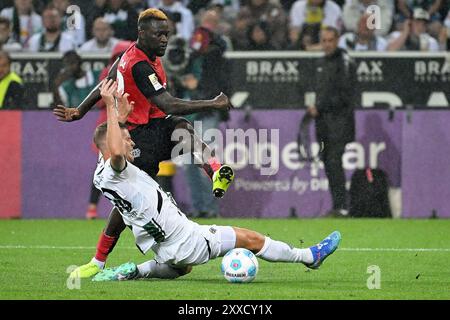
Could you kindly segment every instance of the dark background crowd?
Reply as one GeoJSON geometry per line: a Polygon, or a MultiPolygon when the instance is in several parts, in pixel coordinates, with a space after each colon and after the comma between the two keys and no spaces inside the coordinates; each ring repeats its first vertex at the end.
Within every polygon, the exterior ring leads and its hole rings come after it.
{"type": "Polygon", "coordinates": [[[139,12],[148,7],[157,7],[169,13],[175,24],[175,33],[187,41],[191,40],[207,9],[214,9],[219,16],[215,31],[227,41],[227,50],[319,50],[319,31],[322,26],[332,26],[338,29],[341,35],[340,46],[352,50],[374,50],[378,51],[413,50],[431,51],[446,50],[449,35],[450,23],[449,9],[450,1],[446,0],[268,0],[64,0],[3,0],[0,6],[0,48],[7,52],[22,51],[36,52],[41,51],[56,51],[63,52],[76,49],[82,52],[110,52],[112,48],[120,39],[134,41],[137,36],[136,22],[139,12]],[[379,23],[375,23],[376,29],[369,28],[367,9],[372,5],[377,5],[379,9],[379,23]],[[72,5],[78,6],[81,11],[75,14],[72,5]]]}
{"type": "Polygon", "coordinates": [[[171,80],[169,87],[177,97],[197,99],[199,95],[206,97],[217,90],[217,86],[226,91],[217,75],[226,74],[224,61],[219,61],[225,51],[255,51],[276,50],[321,51],[320,30],[326,27],[335,27],[339,33],[339,47],[351,51],[417,51],[428,52],[447,51],[450,47],[450,0],[444,0],[178,0],[3,0],[0,5],[0,108],[36,108],[33,102],[28,103],[23,96],[24,84],[19,75],[10,70],[11,54],[19,52],[55,52],[64,54],[64,65],[56,79],[52,79],[52,95],[47,106],[58,104],[75,105],[99,79],[99,74],[82,68],[80,55],[84,53],[103,53],[111,55],[117,46],[122,47],[125,41],[135,41],[137,37],[137,17],[146,7],[156,7],[163,10],[170,17],[172,39],[164,63],[171,80]],[[205,80],[197,84],[199,77],[205,80]]]}

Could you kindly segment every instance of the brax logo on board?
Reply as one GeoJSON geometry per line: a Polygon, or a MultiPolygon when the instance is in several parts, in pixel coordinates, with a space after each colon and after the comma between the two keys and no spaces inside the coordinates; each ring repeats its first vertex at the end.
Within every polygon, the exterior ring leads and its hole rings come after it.
{"type": "Polygon", "coordinates": [[[298,61],[269,61],[247,61],[246,66],[246,82],[258,83],[269,82],[281,83],[298,82],[299,78],[298,61]]]}
{"type": "Polygon", "coordinates": [[[365,60],[367,61],[362,61],[358,64],[357,71],[357,77],[359,82],[379,82],[383,81],[384,77],[383,72],[382,66],[383,68],[383,63],[382,61],[372,60],[365,60]]]}
{"type": "Polygon", "coordinates": [[[417,82],[450,82],[450,60],[442,61],[436,61],[430,60],[432,61],[417,60],[419,61],[415,61],[414,68],[414,80],[417,82]]]}
{"type": "Polygon", "coordinates": [[[48,65],[48,61],[30,61],[25,63],[15,62],[11,63],[11,70],[16,73],[22,78],[24,82],[37,83],[41,83],[48,82],[49,80],[48,65]]]}

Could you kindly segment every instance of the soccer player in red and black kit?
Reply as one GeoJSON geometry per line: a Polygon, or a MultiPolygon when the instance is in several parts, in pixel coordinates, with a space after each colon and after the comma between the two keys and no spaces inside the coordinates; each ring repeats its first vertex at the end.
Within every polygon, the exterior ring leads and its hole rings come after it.
{"type": "MultiPolygon", "coordinates": [[[[215,110],[229,110],[232,106],[227,96],[221,93],[212,100],[185,101],[171,96],[166,90],[166,75],[159,57],[163,56],[167,46],[169,34],[168,18],[161,10],[150,8],[141,13],[138,20],[138,40],[126,50],[120,59],[116,61],[109,72],[108,79],[116,79],[119,92],[125,92],[129,94],[128,101],[134,101],[134,108],[127,118],[118,118],[128,125],[132,139],[135,143],[135,165],[154,178],[158,172],[159,162],[170,159],[173,147],[178,143],[189,144],[189,150],[197,160],[201,160],[202,167],[213,181],[213,192],[216,197],[222,197],[235,176],[231,167],[221,164],[208,147],[194,132],[192,125],[186,119],[176,116],[199,112],[215,110]],[[177,129],[185,129],[190,135],[189,140],[171,141],[172,132],[177,129]],[[194,152],[200,146],[203,154],[211,154],[210,159],[199,159],[199,155],[194,152]]],[[[89,277],[95,274],[103,268],[108,255],[112,250],[125,226],[119,213],[115,207],[111,212],[106,227],[103,231],[98,242],[96,256],[87,264],[79,267],[72,273],[80,277],[89,277]]],[[[101,82],[77,108],[69,108],[59,105],[52,111],[59,121],[68,122],[81,119],[101,98],[99,89],[101,82]]]]}

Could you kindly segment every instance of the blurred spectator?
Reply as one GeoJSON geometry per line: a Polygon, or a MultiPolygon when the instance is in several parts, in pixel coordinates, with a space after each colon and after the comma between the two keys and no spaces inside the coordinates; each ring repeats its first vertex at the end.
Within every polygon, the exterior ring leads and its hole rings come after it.
{"type": "Polygon", "coordinates": [[[75,50],[77,47],[75,40],[70,33],[61,30],[61,17],[59,11],[54,8],[48,8],[44,10],[42,17],[43,21],[44,31],[33,35],[29,40],[29,44],[27,49],[31,52],[66,52],[70,50],[75,50]]]}
{"type": "Polygon", "coordinates": [[[214,10],[208,10],[203,13],[200,26],[196,29],[189,45],[193,51],[192,58],[201,61],[201,78],[197,92],[200,96],[194,99],[212,99],[221,91],[225,92],[228,90],[227,85],[228,84],[227,61],[224,57],[224,54],[227,49],[225,40],[217,31],[219,21],[219,17],[214,10]]]}
{"type": "Polygon", "coordinates": [[[331,193],[333,206],[332,211],[328,214],[338,216],[344,216],[348,215],[347,206],[346,176],[344,172],[342,158],[347,144],[355,140],[355,126],[354,109],[358,103],[354,88],[356,84],[356,66],[345,50],[338,48],[339,32],[334,27],[326,27],[321,32],[321,43],[325,56],[317,62],[316,71],[314,79],[314,90],[317,96],[315,105],[308,105],[308,113],[315,118],[317,141],[324,145],[320,155],[325,167],[325,172],[329,182],[329,188],[331,193]]]}
{"type": "Polygon", "coordinates": [[[12,72],[10,68],[11,62],[10,56],[4,51],[0,51],[0,110],[11,109],[24,109],[24,89],[22,80],[16,73],[12,72]]]}
{"type": "MultiPolygon", "coordinates": [[[[88,15],[92,10],[94,6],[94,1],[90,0],[71,0],[71,3],[74,5],[78,6],[81,10],[82,15],[86,18],[88,15]]],[[[51,2],[51,0],[47,0],[45,1],[51,2]]]]}
{"type": "MultiPolygon", "coordinates": [[[[169,13],[169,32],[170,36],[165,54],[162,58],[162,60],[167,77],[167,90],[175,97],[189,100],[193,91],[197,88],[201,72],[199,63],[193,65],[191,58],[192,51],[189,47],[189,43],[183,38],[176,34],[176,26],[169,13]]],[[[176,172],[175,164],[170,161],[164,161],[159,164],[159,171],[156,180],[163,188],[166,191],[173,192],[173,177],[176,172]]]]}
{"type": "Polygon", "coordinates": [[[301,30],[300,35],[300,39],[295,43],[289,46],[288,49],[298,50],[311,51],[317,51],[322,49],[319,42],[319,36],[321,28],[322,28],[320,24],[304,24],[301,30]]]}
{"type": "Polygon", "coordinates": [[[192,50],[189,48],[189,44],[181,37],[177,35],[170,37],[167,48],[166,53],[163,58],[163,62],[167,75],[168,83],[167,87],[171,94],[176,97],[189,100],[192,98],[194,90],[198,87],[198,80],[201,75],[200,63],[194,64],[192,63],[191,54],[192,50]]]}
{"type": "Polygon", "coordinates": [[[403,30],[394,32],[389,36],[388,45],[388,51],[409,50],[432,51],[439,51],[439,45],[437,41],[427,33],[427,24],[430,18],[429,13],[421,8],[416,8],[414,11],[412,20],[406,20],[403,26],[403,30]]]}
{"type": "MultiPolygon", "coordinates": [[[[165,55],[162,58],[162,62],[167,75],[167,89],[172,95],[178,98],[189,99],[191,98],[190,90],[183,83],[187,74],[195,74],[194,78],[197,80],[200,76],[201,71],[199,65],[192,64],[190,43],[176,33],[176,27],[169,14],[169,32],[170,35],[165,55]]],[[[197,87],[197,83],[195,83],[195,88],[197,87]]]]}
{"type": "Polygon", "coordinates": [[[162,0],[158,1],[151,1],[154,7],[162,10],[166,13],[168,13],[171,18],[176,25],[177,34],[187,41],[191,39],[195,26],[194,22],[194,18],[192,12],[182,3],[178,1],[174,0],[162,0]]]}
{"type": "Polygon", "coordinates": [[[258,22],[265,22],[271,35],[270,40],[270,45],[277,49],[284,49],[287,45],[287,16],[283,9],[279,4],[273,3],[268,0],[249,0],[247,5],[242,7],[240,11],[247,9],[249,10],[251,17],[250,24],[255,24],[258,22]]]}
{"type": "Polygon", "coordinates": [[[84,44],[80,47],[80,52],[99,52],[110,53],[119,41],[119,39],[113,37],[113,30],[110,24],[106,22],[104,18],[100,17],[94,21],[93,29],[92,32],[95,37],[84,44]]]}
{"type": "Polygon", "coordinates": [[[4,17],[0,17],[0,50],[2,50],[8,52],[18,51],[22,50],[22,45],[18,42],[13,39],[12,34],[11,27],[11,23],[8,19],[4,17]]]}
{"type": "Polygon", "coordinates": [[[219,16],[219,23],[218,27],[217,32],[223,36],[227,42],[228,50],[232,50],[233,46],[230,37],[230,33],[234,22],[238,14],[239,10],[239,1],[231,1],[227,2],[226,0],[212,0],[210,6],[208,6],[208,10],[213,10],[217,12],[219,16]]]}
{"type": "Polygon", "coordinates": [[[34,34],[41,31],[42,25],[42,20],[40,16],[33,10],[32,0],[14,0],[14,7],[5,8],[0,12],[0,16],[4,17],[10,20],[12,24],[12,38],[19,43],[24,47],[28,44],[28,41],[31,37],[34,34]]]}
{"type": "Polygon", "coordinates": [[[106,4],[107,0],[94,0],[92,5],[93,5],[89,13],[86,14],[86,37],[89,39],[93,37],[92,33],[94,21],[99,17],[103,17],[104,14],[106,9],[106,4]]]}
{"type": "MultiPolygon", "coordinates": [[[[226,43],[217,31],[219,24],[219,16],[215,10],[207,10],[201,16],[201,23],[194,33],[191,42],[192,54],[190,73],[183,76],[182,85],[185,89],[185,98],[196,99],[210,99],[216,96],[218,92],[229,93],[228,80],[227,60],[223,57],[226,50],[226,43]]],[[[211,180],[193,164],[186,166],[185,170],[187,180],[191,190],[191,194],[194,211],[192,215],[200,217],[215,217],[219,213],[217,201],[214,197],[211,191],[211,180]]],[[[205,134],[208,129],[218,128],[220,122],[228,120],[228,113],[216,112],[212,111],[191,115],[188,117],[192,122],[197,121],[201,122],[202,131],[197,133],[207,144],[211,143],[205,134]]]]}
{"type": "Polygon", "coordinates": [[[240,1],[238,0],[211,0],[210,4],[208,8],[210,9],[219,8],[221,9],[221,16],[229,23],[231,23],[236,17],[240,9],[240,1]]]}
{"type": "Polygon", "coordinates": [[[96,18],[103,17],[113,28],[115,37],[119,39],[134,41],[137,39],[137,26],[138,12],[136,11],[139,6],[135,6],[134,0],[131,5],[125,0],[95,0],[95,5],[93,10],[88,19],[88,31],[91,32],[93,24],[96,18]]]}
{"type": "Polygon", "coordinates": [[[268,26],[264,21],[251,25],[247,32],[247,36],[249,39],[249,45],[247,49],[248,50],[262,51],[269,50],[275,50],[275,48],[270,42],[270,32],[268,26]]]}
{"type": "Polygon", "coordinates": [[[143,11],[148,8],[145,0],[127,0],[129,10],[131,10],[135,11],[138,15],[143,11]]]}
{"type": "MultiPolygon", "coordinates": [[[[50,4],[51,0],[32,0],[32,3],[34,10],[37,14],[41,15],[44,9],[50,4]]],[[[13,2],[12,0],[11,2],[13,2]]]]}
{"type": "MultiPolygon", "coordinates": [[[[229,36],[232,28],[232,23],[234,19],[225,16],[226,12],[224,6],[220,4],[216,4],[222,0],[218,1],[213,0],[207,10],[208,11],[213,11],[217,14],[213,15],[209,14],[210,17],[216,17],[209,22],[210,26],[207,26],[208,29],[214,30],[214,33],[221,36],[221,37],[226,43],[226,50],[233,50],[233,45],[231,40],[229,36]]],[[[201,20],[204,20],[205,10],[200,10],[198,17],[199,20],[198,25],[202,23],[209,23],[201,20]]],[[[230,4],[231,7],[231,1],[230,4]]]]}
{"type": "MultiPolygon", "coordinates": [[[[200,11],[205,9],[210,5],[211,1],[212,0],[186,0],[181,2],[190,10],[194,16],[200,11]]],[[[148,5],[151,6],[150,4],[157,1],[158,0],[147,0],[148,5]]]]}
{"type": "Polygon", "coordinates": [[[86,71],[82,70],[82,58],[74,51],[69,51],[64,54],[62,61],[63,61],[63,68],[57,76],[54,83],[55,90],[54,91],[54,100],[56,104],[62,104],[66,106],[78,106],[96,85],[99,77],[99,72],[90,70],[86,71]]]}
{"type": "Polygon", "coordinates": [[[381,36],[387,35],[390,31],[392,25],[394,13],[394,5],[392,0],[347,0],[343,8],[343,21],[346,31],[353,32],[357,30],[360,19],[362,15],[367,14],[371,14],[367,10],[369,6],[374,5],[378,6],[380,10],[380,15],[379,22],[382,28],[375,30],[375,34],[381,36]]]}
{"type": "Polygon", "coordinates": [[[444,23],[447,28],[450,28],[450,6],[446,17],[444,23]]]}
{"type": "Polygon", "coordinates": [[[449,50],[450,50],[450,8],[449,10],[446,17],[446,18],[444,22],[444,26],[441,30],[439,37],[439,44],[442,51],[449,50]]]}
{"type": "MultiPolygon", "coordinates": [[[[290,12],[292,5],[298,0],[279,0],[280,4],[282,5],[286,12],[290,12]]],[[[346,0],[334,0],[334,2],[340,6],[342,8],[346,0]]]]}
{"type": "Polygon", "coordinates": [[[241,35],[245,35],[253,20],[251,14],[249,7],[243,7],[239,12],[236,18],[233,23],[233,26],[230,31],[230,36],[233,48],[233,50],[246,50],[249,45],[249,39],[241,35]]]}
{"type": "Polygon", "coordinates": [[[439,11],[443,3],[443,0],[397,0],[397,6],[400,13],[398,18],[398,22],[403,23],[407,19],[411,19],[416,8],[420,8],[424,9],[428,13],[430,22],[428,25],[428,30],[431,35],[436,38],[438,37],[442,27],[441,18],[439,11]]]}
{"type": "Polygon", "coordinates": [[[13,0],[4,0],[0,2],[0,11],[5,8],[13,6],[13,0]]]}
{"type": "Polygon", "coordinates": [[[442,18],[443,16],[443,20],[445,20],[447,16],[449,11],[450,11],[450,1],[443,1],[441,8],[439,12],[441,16],[442,18]]]}
{"type": "Polygon", "coordinates": [[[281,0],[279,1],[285,11],[286,12],[290,12],[292,5],[298,0],[281,0]]]}
{"type": "Polygon", "coordinates": [[[375,35],[375,30],[369,28],[367,24],[367,20],[370,19],[370,15],[366,14],[361,16],[356,33],[351,32],[343,34],[340,38],[339,43],[339,47],[351,51],[386,51],[387,47],[387,41],[383,37],[375,35]]]}
{"type": "Polygon", "coordinates": [[[75,7],[71,7],[73,2],[69,0],[52,0],[51,4],[58,10],[62,18],[61,25],[61,30],[71,35],[75,42],[77,47],[83,44],[86,40],[86,22],[85,18],[82,14],[81,11],[77,11],[75,7]]]}
{"type": "Polygon", "coordinates": [[[431,21],[440,20],[439,10],[442,4],[443,0],[397,0],[397,6],[403,20],[406,19],[411,19],[414,9],[421,8],[427,11],[430,16],[431,21]]]}
{"type": "Polygon", "coordinates": [[[340,31],[342,26],[342,12],[340,7],[332,0],[298,0],[291,7],[290,15],[289,38],[293,49],[301,47],[302,38],[301,35],[304,30],[308,30],[309,34],[308,36],[312,38],[312,45],[315,45],[319,43],[319,34],[322,26],[332,26],[340,31]]]}
{"type": "Polygon", "coordinates": [[[210,5],[220,5],[224,7],[226,9],[224,10],[229,10],[234,12],[236,15],[239,10],[241,6],[241,1],[239,0],[211,0],[210,5]]]}

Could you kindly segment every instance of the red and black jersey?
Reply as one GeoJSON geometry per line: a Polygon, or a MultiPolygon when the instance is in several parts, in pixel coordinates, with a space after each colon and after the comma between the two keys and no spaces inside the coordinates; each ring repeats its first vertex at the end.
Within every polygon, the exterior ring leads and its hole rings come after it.
{"type": "Polygon", "coordinates": [[[163,118],[167,115],[153,103],[147,99],[153,96],[160,94],[165,91],[167,83],[166,75],[162,65],[161,59],[157,57],[153,61],[140,49],[134,44],[128,48],[122,56],[117,69],[117,76],[118,90],[129,94],[128,101],[135,101],[134,109],[128,117],[128,122],[133,125],[130,126],[146,124],[153,118],[163,118]]]}

